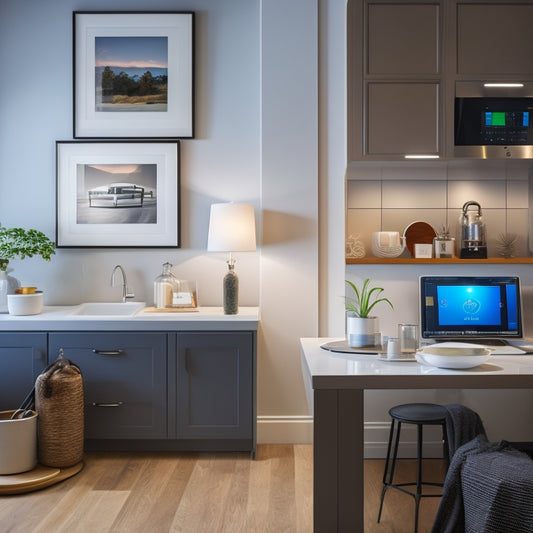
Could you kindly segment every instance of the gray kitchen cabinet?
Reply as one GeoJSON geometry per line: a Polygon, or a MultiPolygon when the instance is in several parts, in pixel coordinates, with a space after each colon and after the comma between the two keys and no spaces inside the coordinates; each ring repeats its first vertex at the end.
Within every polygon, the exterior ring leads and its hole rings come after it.
{"type": "Polygon", "coordinates": [[[47,365],[47,333],[5,332],[0,332],[0,410],[10,410],[18,408],[26,396],[30,392],[34,385],[37,377],[47,365]]]}
{"type": "Polygon", "coordinates": [[[439,84],[432,82],[368,82],[367,89],[365,111],[367,119],[365,154],[369,156],[393,156],[402,157],[406,154],[437,154],[439,150],[439,84]]]}
{"type": "Polygon", "coordinates": [[[368,1],[365,12],[366,34],[365,44],[367,61],[366,70],[366,75],[437,75],[440,71],[439,28],[440,20],[440,6],[434,3],[418,3],[408,2],[384,3],[368,1]]]}
{"type": "Polygon", "coordinates": [[[188,332],[178,334],[176,344],[176,418],[175,425],[178,439],[194,442],[218,442],[221,449],[255,450],[255,336],[254,332],[188,332]]]}
{"type": "Polygon", "coordinates": [[[439,155],[442,151],[442,72],[442,16],[443,8],[440,1],[385,2],[378,0],[353,0],[348,5],[348,151],[349,161],[366,160],[403,160],[406,155],[439,155]]]}
{"type": "Polygon", "coordinates": [[[488,76],[492,78],[498,78],[514,75],[520,78],[533,74],[533,63],[530,58],[533,48],[533,34],[531,30],[533,22],[533,6],[531,2],[479,2],[477,3],[457,3],[457,26],[457,74],[465,76],[488,76]]]}
{"type": "Polygon", "coordinates": [[[49,336],[50,363],[55,359],[59,350],[63,348],[64,356],[80,367],[82,373],[84,390],[85,424],[85,439],[163,439],[167,437],[167,335],[163,333],[133,332],[51,332],[49,336]]]}

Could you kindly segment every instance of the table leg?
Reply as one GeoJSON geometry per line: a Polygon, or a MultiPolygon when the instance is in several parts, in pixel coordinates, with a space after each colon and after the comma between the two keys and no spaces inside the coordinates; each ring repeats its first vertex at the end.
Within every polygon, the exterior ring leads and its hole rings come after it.
{"type": "Polygon", "coordinates": [[[362,533],[364,529],[364,472],[363,468],[364,452],[364,391],[357,389],[338,390],[328,389],[315,389],[314,394],[314,533],[351,532],[362,533]]]}

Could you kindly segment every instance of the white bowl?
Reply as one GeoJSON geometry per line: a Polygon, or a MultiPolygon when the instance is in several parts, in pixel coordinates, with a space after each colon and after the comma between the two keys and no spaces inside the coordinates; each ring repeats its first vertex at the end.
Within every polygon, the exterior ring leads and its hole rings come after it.
{"type": "Polygon", "coordinates": [[[43,307],[43,292],[38,292],[33,294],[17,294],[7,295],[8,305],[8,314],[20,316],[41,314],[43,307]]]}
{"type": "Polygon", "coordinates": [[[458,345],[453,346],[449,342],[447,347],[439,345],[426,347],[416,352],[415,357],[419,363],[446,369],[463,369],[472,368],[482,364],[488,360],[493,350],[480,346],[466,346],[462,347],[458,345]]]}

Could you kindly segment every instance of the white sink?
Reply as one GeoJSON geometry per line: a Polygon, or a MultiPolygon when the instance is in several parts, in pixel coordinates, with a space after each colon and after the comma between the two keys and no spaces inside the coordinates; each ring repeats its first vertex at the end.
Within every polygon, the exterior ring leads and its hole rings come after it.
{"type": "Polygon", "coordinates": [[[83,303],[71,311],[70,315],[98,317],[109,317],[132,316],[145,307],[145,302],[93,302],[91,303],[83,303]]]}

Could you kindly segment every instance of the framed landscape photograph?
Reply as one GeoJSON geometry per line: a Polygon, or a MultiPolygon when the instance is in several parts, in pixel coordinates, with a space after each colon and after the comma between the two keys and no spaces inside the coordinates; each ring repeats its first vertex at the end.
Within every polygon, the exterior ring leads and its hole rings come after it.
{"type": "Polygon", "coordinates": [[[56,247],[180,247],[179,230],[179,141],[84,142],[68,141],[56,141],[57,172],[56,247]]]}
{"type": "Polygon", "coordinates": [[[73,12],[74,59],[74,91],[74,138],[193,138],[194,131],[194,13],[168,12],[100,12],[73,12]]]}

